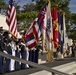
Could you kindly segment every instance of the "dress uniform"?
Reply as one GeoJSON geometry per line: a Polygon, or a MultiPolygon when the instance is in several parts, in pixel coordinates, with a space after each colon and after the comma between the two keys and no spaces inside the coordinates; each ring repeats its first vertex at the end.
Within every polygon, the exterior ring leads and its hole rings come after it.
{"type": "MultiPolygon", "coordinates": [[[[30,50],[29,51],[29,61],[34,62],[35,60],[35,50],[37,49],[33,48],[30,50]]],[[[31,66],[30,66],[31,68],[33,67],[31,66]]]]}
{"type": "MultiPolygon", "coordinates": [[[[36,48],[32,48],[29,52],[29,61],[34,62],[35,62],[35,52],[36,48]]],[[[33,67],[31,66],[30,66],[31,68],[33,67]]]]}
{"type": "Polygon", "coordinates": [[[34,49],[33,47],[30,51],[29,49],[29,61],[35,62],[34,61],[34,49]]]}
{"type": "MultiPolygon", "coordinates": [[[[16,55],[15,53],[16,57],[20,58],[20,53],[21,49],[19,47],[19,42],[16,42],[16,47],[17,45],[16,51],[16,55]]],[[[20,63],[21,62],[17,62],[16,60],[15,64],[15,68],[16,70],[20,70],[20,66],[21,68],[20,63]]]]}
{"type": "MultiPolygon", "coordinates": [[[[26,54],[26,61],[30,60],[29,59],[29,51],[28,47],[25,46],[26,54]]],[[[26,64],[26,68],[29,68],[29,66],[30,65],[26,64]]]]}
{"type": "MultiPolygon", "coordinates": [[[[12,53],[11,44],[10,43],[5,43],[5,51],[8,52],[6,53],[11,55],[12,53]]],[[[10,72],[10,63],[11,59],[7,58],[6,59],[6,72],[10,72]]]]}
{"type": "MultiPolygon", "coordinates": [[[[3,51],[3,38],[2,31],[2,27],[0,27],[0,51],[4,52],[3,51]]],[[[4,69],[3,68],[3,58],[4,57],[0,56],[0,74],[3,73],[4,69]]]]}
{"type": "Polygon", "coordinates": [[[39,48],[37,47],[33,48],[29,51],[29,61],[31,61],[37,63],[38,63],[39,50],[39,48]]]}
{"type": "Polygon", "coordinates": [[[35,63],[38,63],[39,52],[39,48],[37,47],[34,54],[35,54],[34,57],[35,57],[34,60],[35,63]]]}
{"type": "MultiPolygon", "coordinates": [[[[9,39],[10,41],[9,36],[9,34],[6,30],[3,35],[4,37],[4,51],[6,54],[10,54],[10,56],[12,52],[11,49],[11,45],[9,39]]],[[[12,60],[8,58],[4,58],[6,59],[6,64],[5,68],[6,72],[9,72],[10,70],[10,60],[12,60]]]]}
{"type": "MultiPolygon", "coordinates": [[[[16,46],[16,44],[14,40],[12,39],[11,43],[12,55],[13,56],[15,56],[16,46]]],[[[11,59],[10,66],[10,71],[14,71],[15,69],[15,60],[13,59],[11,59]]]]}
{"type": "MultiPolygon", "coordinates": [[[[22,59],[26,60],[26,52],[25,45],[22,41],[21,44],[21,55],[22,59]]],[[[21,63],[21,69],[26,69],[26,67],[27,69],[26,64],[21,63]]]]}

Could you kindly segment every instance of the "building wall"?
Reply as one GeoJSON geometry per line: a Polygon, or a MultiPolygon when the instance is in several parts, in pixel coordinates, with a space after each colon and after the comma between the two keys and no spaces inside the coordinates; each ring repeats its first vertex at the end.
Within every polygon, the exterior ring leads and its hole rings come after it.
{"type": "Polygon", "coordinates": [[[8,26],[6,22],[6,16],[0,14],[0,28],[2,25],[3,29],[8,30],[9,29],[8,26]]]}

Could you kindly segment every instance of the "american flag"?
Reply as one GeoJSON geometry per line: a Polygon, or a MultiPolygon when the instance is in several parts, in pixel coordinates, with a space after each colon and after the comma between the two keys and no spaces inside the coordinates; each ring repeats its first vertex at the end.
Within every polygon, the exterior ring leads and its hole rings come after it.
{"type": "Polygon", "coordinates": [[[16,39],[18,36],[17,25],[16,12],[16,7],[15,9],[13,0],[10,0],[9,2],[9,6],[7,11],[6,20],[7,23],[9,27],[9,31],[16,39]]]}

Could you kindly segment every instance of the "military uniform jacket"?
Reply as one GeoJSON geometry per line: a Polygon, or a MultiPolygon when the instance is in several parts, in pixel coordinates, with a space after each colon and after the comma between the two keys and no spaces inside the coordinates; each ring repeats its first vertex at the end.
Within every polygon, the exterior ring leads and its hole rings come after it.
{"type": "Polygon", "coordinates": [[[12,52],[11,45],[10,43],[6,44],[8,43],[4,43],[5,51],[10,52],[12,52]]]}

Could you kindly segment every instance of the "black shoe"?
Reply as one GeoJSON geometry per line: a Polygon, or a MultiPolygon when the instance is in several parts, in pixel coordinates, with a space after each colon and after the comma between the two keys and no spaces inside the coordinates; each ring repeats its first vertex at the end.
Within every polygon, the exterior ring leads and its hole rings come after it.
{"type": "Polygon", "coordinates": [[[11,71],[6,71],[6,73],[9,73],[11,71]]]}

